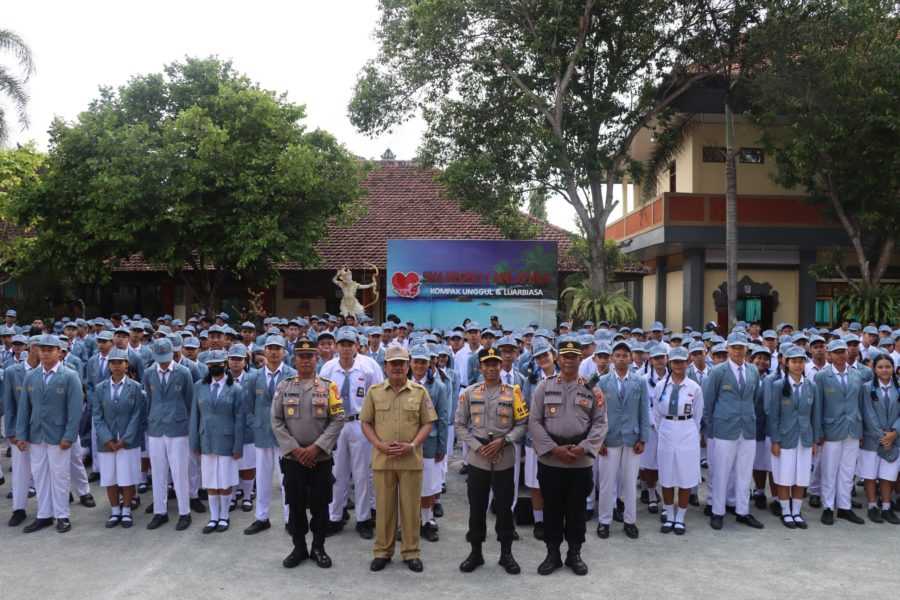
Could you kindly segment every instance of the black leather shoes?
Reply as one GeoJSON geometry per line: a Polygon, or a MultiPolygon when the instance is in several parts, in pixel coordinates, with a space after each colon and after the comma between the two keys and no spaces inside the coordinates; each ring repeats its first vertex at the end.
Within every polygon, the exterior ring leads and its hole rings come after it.
{"type": "Polygon", "coordinates": [[[784,526],[789,529],[796,529],[796,524],[793,518],[791,517],[782,517],[781,521],[784,526]]]}
{"type": "Polygon", "coordinates": [[[158,528],[169,521],[169,519],[167,515],[154,514],[153,518],[151,520],[147,525],[147,530],[153,530],[158,528]]]}
{"type": "Polygon", "coordinates": [[[300,548],[295,547],[289,555],[283,559],[282,563],[285,568],[294,568],[309,558],[309,553],[306,547],[304,546],[300,548]]]}
{"type": "Polygon", "coordinates": [[[777,499],[773,499],[769,505],[770,512],[777,517],[781,517],[781,507],[780,503],[777,499]]]}
{"type": "Polygon", "coordinates": [[[213,532],[215,532],[218,524],[218,522],[214,520],[210,520],[205,527],[201,530],[203,534],[210,534],[213,532]]]}
{"type": "Polygon", "coordinates": [[[868,517],[872,522],[880,524],[884,522],[880,509],[876,507],[872,507],[867,510],[868,517]]]}
{"type": "Polygon", "coordinates": [[[711,505],[707,504],[704,508],[703,512],[704,516],[711,517],[713,513],[712,514],[712,509],[711,505]]]}
{"type": "Polygon", "coordinates": [[[675,522],[671,521],[667,521],[660,527],[660,532],[664,534],[668,534],[672,532],[674,529],[675,522]]]}
{"type": "Polygon", "coordinates": [[[390,558],[381,557],[377,557],[372,560],[370,566],[370,570],[374,572],[380,571],[384,569],[390,561],[390,558]]]}
{"type": "Polygon", "coordinates": [[[318,567],[325,569],[332,567],[332,560],[325,551],[324,548],[313,547],[310,553],[310,556],[314,561],[318,567]]]}
{"type": "Polygon", "coordinates": [[[723,527],[723,523],[724,519],[723,516],[713,514],[710,518],[710,525],[712,529],[717,530],[721,530],[723,527]]]}
{"type": "Polygon", "coordinates": [[[254,535],[270,528],[271,526],[269,519],[262,521],[256,520],[249,526],[242,532],[246,535],[254,535]]]}
{"type": "Polygon", "coordinates": [[[503,567],[507,574],[520,574],[521,570],[520,566],[511,553],[503,553],[500,557],[498,564],[503,567]]]}
{"type": "Polygon", "coordinates": [[[58,533],[65,533],[71,530],[71,521],[67,518],[61,518],[57,520],[56,529],[58,533]]]}
{"type": "Polygon", "coordinates": [[[145,510],[145,514],[154,514],[154,502],[151,500],[149,504],[146,508],[145,510]]]}
{"type": "Polygon", "coordinates": [[[580,556],[580,550],[572,550],[570,549],[567,554],[565,565],[571,569],[576,575],[583,576],[588,574],[588,568],[580,556]]]}
{"type": "Polygon", "coordinates": [[[374,525],[372,520],[357,522],[356,527],[355,526],[357,532],[362,539],[369,540],[373,538],[374,534],[374,525]]]}
{"type": "Polygon", "coordinates": [[[624,531],[627,537],[631,539],[637,539],[639,536],[639,531],[636,525],[632,523],[633,524],[626,523],[624,526],[624,531]]]}
{"type": "Polygon", "coordinates": [[[690,494],[689,497],[689,504],[690,506],[699,507],[700,504],[698,495],[696,494],[690,494]]]}
{"type": "Polygon", "coordinates": [[[854,513],[852,509],[838,509],[837,513],[837,517],[855,524],[864,524],[864,520],[860,517],[854,513]]]}
{"type": "Polygon", "coordinates": [[[329,521],[326,527],[326,537],[330,537],[342,531],[344,527],[344,521],[329,521]]]}
{"type": "Polygon", "coordinates": [[[539,566],[537,570],[538,574],[545,576],[552,573],[563,566],[563,563],[558,549],[552,550],[548,549],[548,553],[543,561],[539,566]]]}
{"type": "Polygon", "coordinates": [[[442,518],[444,515],[444,510],[440,502],[434,504],[432,510],[433,510],[433,514],[435,518],[442,518]]]}
{"type": "Polygon", "coordinates": [[[795,524],[798,529],[804,530],[808,529],[808,525],[801,515],[794,515],[794,520],[795,524]]]}
{"type": "Polygon", "coordinates": [[[889,510],[882,510],[882,517],[885,522],[896,525],[900,524],[900,520],[893,510],[887,509],[889,510]]]}
{"type": "Polygon", "coordinates": [[[597,536],[602,539],[608,539],[610,534],[610,530],[609,525],[601,523],[597,527],[597,536]]]}
{"type": "Polygon", "coordinates": [[[26,517],[26,512],[23,510],[14,510],[9,520],[8,525],[10,527],[16,527],[20,525],[25,521],[26,517]]]}
{"type": "Polygon", "coordinates": [[[23,529],[23,533],[32,533],[53,525],[53,518],[37,518],[23,529]]]}
{"type": "Polygon", "coordinates": [[[759,510],[764,510],[767,505],[766,496],[763,494],[755,494],[754,497],[754,503],[755,507],[759,510]]]}
{"type": "Polygon", "coordinates": [[[816,495],[810,495],[809,498],[809,505],[813,508],[820,508],[822,505],[820,496],[816,495]]]}
{"type": "Polygon", "coordinates": [[[404,560],[404,562],[411,571],[418,573],[423,571],[424,566],[421,560],[417,558],[412,559],[404,560]]]}
{"type": "Polygon", "coordinates": [[[420,536],[427,541],[431,542],[435,542],[439,541],[438,531],[436,526],[430,523],[426,523],[420,527],[420,536]]]}
{"type": "Polygon", "coordinates": [[[190,514],[180,516],[176,524],[176,531],[182,531],[187,529],[191,525],[192,521],[190,514]]]}
{"type": "Polygon", "coordinates": [[[89,493],[79,497],[79,501],[81,505],[88,508],[92,508],[96,506],[96,502],[92,495],[89,493]]]}
{"type": "Polygon", "coordinates": [[[226,519],[219,519],[216,529],[217,532],[223,532],[227,531],[230,527],[230,520],[226,519]]]}
{"type": "Polygon", "coordinates": [[[544,539],[544,523],[541,521],[536,521],[533,527],[533,535],[536,540],[543,541],[544,539]]]}
{"type": "Polygon", "coordinates": [[[747,515],[737,515],[736,520],[737,522],[748,526],[755,529],[764,529],[764,524],[757,520],[753,515],[748,513],[747,515]]]}
{"type": "Polygon", "coordinates": [[[483,554],[479,551],[474,551],[474,549],[459,566],[459,570],[464,573],[468,573],[472,572],[477,568],[485,564],[483,554]]]}
{"type": "Polygon", "coordinates": [[[206,513],[207,509],[203,502],[198,498],[192,498],[189,503],[191,511],[200,514],[206,513]]]}
{"type": "Polygon", "coordinates": [[[829,509],[825,509],[822,513],[820,520],[822,524],[829,526],[834,525],[834,515],[833,510],[829,509]]]}

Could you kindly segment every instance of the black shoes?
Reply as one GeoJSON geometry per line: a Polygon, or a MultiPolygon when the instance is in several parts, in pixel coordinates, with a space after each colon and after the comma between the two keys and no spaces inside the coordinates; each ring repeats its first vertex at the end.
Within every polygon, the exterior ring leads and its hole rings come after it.
{"type": "Polygon", "coordinates": [[[433,514],[435,518],[442,518],[444,515],[444,510],[440,502],[434,504],[432,510],[433,510],[433,514]]]}
{"type": "Polygon", "coordinates": [[[53,525],[54,520],[51,518],[37,518],[23,529],[23,533],[32,533],[53,525]]]}
{"type": "Polygon", "coordinates": [[[781,511],[782,512],[780,503],[777,499],[773,499],[769,505],[769,509],[772,514],[777,517],[782,517],[781,511]]]}
{"type": "Polygon", "coordinates": [[[390,561],[390,558],[381,557],[377,557],[372,560],[370,566],[370,570],[374,572],[380,571],[384,569],[390,561]]]}
{"type": "Polygon", "coordinates": [[[837,517],[855,524],[864,524],[864,520],[860,517],[854,513],[852,509],[838,509],[837,513],[837,517]]]}
{"type": "Polygon", "coordinates": [[[325,551],[323,547],[313,547],[310,553],[310,556],[319,568],[330,568],[332,565],[332,561],[325,551]]]}
{"type": "Polygon", "coordinates": [[[821,508],[822,504],[821,501],[821,497],[817,495],[809,495],[809,505],[814,508],[821,508]]]}
{"type": "Polygon", "coordinates": [[[680,522],[676,522],[674,527],[674,531],[675,535],[684,535],[686,532],[686,528],[684,524],[680,522]]]}
{"type": "Polygon", "coordinates": [[[791,516],[786,516],[781,519],[782,523],[786,528],[791,529],[796,529],[796,524],[794,520],[791,516]]]}
{"type": "Polygon", "coordinates": [[[71,524],[69,518],[62,518],[58,519],[57,518],[56,529],[58,533],[65,533],[71,530],[71,524]]]}
{"type": "Polygon", "coordinates": [[[281,562],[285,568],[294,568],[309,558],[309,553],[306,547],[304,546],[300,548],[295,547],[291,553],[281,562]]]}
{"type": "Polygon", "coordinates": [[[191,525],[192,521],[190,514],[185,515],[181,515],[178,520],[176,524],[176,531],[182,531],[187,529],[191,525]]]}
{"type": "Polygon", "coordinates": [[[468,474],[468,466],[467,464],[463,464],[459,471],[460,476],[461,475],[464,475],[468,474]]]}
{"type": "Polygon", "coordinates": [[[203,527],[202,532],[204,534],[210,534],[216,531],[218,522],[214,520],[210,520],[207,525],[203,527]]]}
{"type": "Polygon", "coordinates": [[[148,487],[147,483],[142,483],[137,485],[137,491],[139,494],[143,494],[148,491],[148,487]]]}
{"type": "Polygon", "coordinates": [[[107,520],[105,524],[105,528],[110,529],[116,527],[120,524],[122,519],[121,514],[111,514],[107,520]]]}
{"type": "Polygon", "coordinates": [[[896,525],[900,525],[900,520],[893,510],[887,509],[889,510],[882,510],[882,517],[885,522],[896,525]]]}
{"type": "Polygon", "coordinates": [[[576,575],[583,576],[588,574],[588,568],[580,556],[580,549],[570,549],[567,554],[567,556],[564,564],[570,568],[576,575]]]}
{"type": "Polygon", "coordinates": [[[482,552],[478,550],[473,549],[464,561],[459,566],[460,571],[464,573],[470,573],[485,563],[482,552]]]}
{"type": "Polygon", "coordinates": [[[367,540],[371,540],[374,536],[374,525],[371,519],[366,521],[357,522],[355,529],[361,538],[367,540]]]}
{"type": "Polygon", "coordinates": [[[713,513],[712,514],[712,509],[711,505],[707,504],[704,508],[703,514],[707,517],[711,517],[713,513]]]}
{"type": "Polygon", "coordinates": [[[151,500],[149,504],[145,510],[145,514],[154,514],[154,502],[151,500]]]}
{"type": "Polygon", "coordinates": [[[431,523],[426,523],[421,526],[420,531],[420,536],[427,541],[432,542],[436,542],[439,540],[438,529],[435,524],[431,523]]]}
{"type": "Polygon", "coordinates": [[[690,494],[689,497],[689,504],[690,506],[699,507],[700,504],[698,495],[696,494],[690,494]]]}
{"type": "Polygon", "coordinates": [[[9,520],[8,525],[10,527],[17,527],[25,521],[26,517],[26,512],[23,510],[14,510],[9,520]]]}
{"type": "Polygon", "coordinates": [[[880,524],[884,522],[882,515],[881,510],[876,507],[869,508],[867,513],[870,520],[874,523],[880,524]]]}
{"type": "Polygon", "coordinates": [[[220,519],[216,528],[216,532],[223,532],[227,531],[230,527],[230,520],[226,519],[220,519]]]}
{"type": "Polygon", "coordinates": [[[670,534],[674,529],[675,523],[672,521],[667,521],[660,527],[660,532],[664,534],[670,534]]]}
{"type": "Polygon", "coordinates": [[[757,520],[753,515],[748,513],[747,515],[737,515],[736,520],[737,522],[748,526],[755,529],[764,529],[764,524],[757,520]]]}
{"type": "Polygon", "coordinates": [[[91,483],[96,482],[100,480],[100,473],[95,471],[93,471],[88,475],[88,479],[89,483],[91,483]]]}
{"type": "Polygon", "coordinates": [[[412,559],[404,560],[404,563],[408,566],[409,570],[417,573],[422,572],[424,568],[424,566],[421,560],[417,558],[412,559]]]}
{"type": "Polygon", "coordinates": [[[639,531],[636,525],[632,523],[626,523],[624,526],[624,531],[627,537],[631,539],[637,539],[639,536],[639,531]]]}
{"type": "Polygon", "coordinates": [[[552,574],[555,571],[563,566],[563,562],[560,555],[559,549],[552,549],[548,548],[547,556],[539,566],[537,570],[538,574],[544,576],[552,574]]]}
{"type": "Polygon", "coordinates": [[[820,520],[822,524],[830,526],[834,524],[834,513],[832,509],[828,509],[823,510],[820,520]]]}
{"type": "Polygon", "coordinates": [[[520,574],[521,570],[520,566],[514,558],[511,552],[507,553],[502,553],[498,562],[499,565],[503,567],[507,574],[520,574]]]}
{"type": "Polygon", "coordinates": [[[191,511],[200,514],[206,513],[207,509],[203,502],[198,498],[192,498],[189,503],[191,511]]]}
{"type": "Polygon", "coordinates": [[[329,521],[326,527],[326,537],[330,537],[339,533],[343,530],[344,526],[344,521],[342,520],[340,521],[329,521]]]}
{"type": "Polygon", "coordinates": [[[242,532],[246,535],[254,535],[270,528],[271,526],[269,519],[262,521],[256,520],[249,526],[242,532]]]}
{"type": "Polygon", "coordinates": [[[544,523],[541,521],[536,521],[533,527],[533,534],[534,538],[540,541],[544,541],[544,523]]]}
{"type": "Polygon", "coordinates": [[[81,505],[88,508],[92,508],[96,506],[96,502],[92,495],[89,493],[79,497],[79,501],[81,505]]]}
{"type": "Polygon", "coordinates": [[[755,507],[759,510],[765,510],[767,503],[765,494],[755,494],[754,497],[754,503],[755,507]]]}
{"type": "Polygon", "coordinates": [[[713,514],[710,518],[710,525],[712,529],[717,530],[721,530],[723,527],[723,523],[724,519],[722,515],[717,515],[713,514]]]}
{"type": "Polygon", "coordinates": [[[608,524],[599,523],[597,527],[597,536],[602,539],[608,539],[610,534],[610,529],[608,524]]]}
{"type": "Polygon", "coordinates": [[[165,524],[169,522],[169,519],[167,515],[155,514],[151,520],[147,525],[147,530],[154,530],[165,524]]]}

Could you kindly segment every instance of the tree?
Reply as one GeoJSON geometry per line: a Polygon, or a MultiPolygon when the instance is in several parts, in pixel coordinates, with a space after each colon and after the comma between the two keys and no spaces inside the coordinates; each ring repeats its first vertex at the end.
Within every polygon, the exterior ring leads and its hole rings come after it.
{"type": "MultiPolygon", "coordinates": [[[[4,64],[0,64],[0,97],[4,97],[11,102],[16,112],[20,124],[24,127],[28,124],[26,109],[28,101],[28,95],[25,89],[26,82],[34,72],[34,65],[31,50],[20,36],[8,29],[0,29],[0,52],[11,55],[18,69],[15,70],[4,64]]],[[[2,106],[0,106],[0,142],[4,142],[9,134],[9,130],[5,112],[2,106]]]]}
{"type": "Polygon", "coordinates": [[[545,190],[538,188],[528,193],[527,200],[527,208],[528,214],[538,219],[546,221],[548,217],[546,204],[548,199],[545,190]]]}
{"type": "Polygon", "coordinates": [[[563,198],[573,207],[588,239],[589,286],[595,297],[605,293],[608,279],[604,246],[606,222],[617,203],[613,197],[614,186],[637,167],[628,154],[635,135],[668,108],[679,95],[706,74],[691,74],[680,51],[700,21],[700,9],[695,2],[660,0],[611,0],[606,2],[557,0],[512,0],[504,3],[481,0],[380,0],[381,18],[376,34],[380,45],[379,56],[362,69],[350,107],[351,122],[368,134],[380,133],[420,111],[427,125],[419,159],[443,167],[442,182],[464,205],[508,226],[530,191],[540,189],[563,198]]]}
{"type": "Polygon", "coordinates": [[[45,264],[53,264],[77,282],[104,282],[119,261],[138,255],[181,279],[210,309],[218,308],[220,290],[228,278],[241,279],[246,287],[271,285],[278,263],[289,260],[309,265],[317,260],[313,247],[331,220],[352,218],[362,191],[360,185],[366,167],[324,131],[306,131],[301,124],[304,108],[260,87],[221,60],[190,58],[167,66],[163,73],[137,77],[116,91],[105,88],[73,124],[58,121],[52,124],[49,153],[42,177],[15,190],[7,209],[12,221],[32,234],[5,249],[6,262],[15,275],[25,274],[45,264]]]}
{"type": "Polygon", "coordinates": [[[842,250],[835,253],[835,260],[824,269],[840,276],[857,296],[879,302],[883,292],[879,286],[891,259],[895,256],[900,224],[900,65],[900,10],[895,2],[884,0],[821,0],[815,3],[786,0],[771,8],[767,26],[758,33],[754,44],[768,48],[773,40],[778,40],[769,56],[769,67],[753,79],[753,114],[758,124],[769,129],[764,141],[777,160],[777,180],[784,185],[804,187],[812,201],[823,208],[845,230],[856,263],[854,271],[846,268],[842,250]]]}

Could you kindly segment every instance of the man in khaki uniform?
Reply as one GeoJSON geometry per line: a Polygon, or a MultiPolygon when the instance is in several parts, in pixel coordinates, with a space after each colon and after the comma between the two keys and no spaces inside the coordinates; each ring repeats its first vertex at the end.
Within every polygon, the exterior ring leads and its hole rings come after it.
{"type": "Polygon", "coordinates": [[[401,556],[411,571],[420,572],[424,569],[420,557],[419,539],[421,522],[420,501],[423,470],[422,444],[426,439],[437,416],[426,389],[422,386],[408,380],[409,353],[401,346],[392,346],[385,352],[385,366],[388,378],[385,382],[369,387],[360,414],[363,432],[373,446],[372,461],[376,500],[376,523],[374,555],[370,570],[381,571],[392,558],[396,536],[398,495],[402,535],[401,556]]]}
{"type": "Polygon", "coordinates": [[[332,452],[344,423],[344,409],[335,384],[329,380],[316,376],[317,349],[310,340],[296,341],[294,350],[297,375],[287,378],[278,385],[272,402],[271,425],[280,450],[286,500],[289,507],[289,529],[292,533],[294,549],[283,561],[285,568],[294,568],[311,555],[320,568],[329,568],[333,563],[323,547],[329,518],[328,507],[332,497],[332,452]],[[311,553],[307,551],[305,536],[311,528],[313,535],[311,553]],[[313,517],[310,524],[307,520],[307,508],[313,517]]]}
{"type": "Polygon", "coordinates": [[[512,511],[514,484],[515,445],[524,437],[528,419],[528,411],[519,386],[500,383],[501,359],[500,354],[494,347],[477,352],[484,381],[470,386],[462,392],[455,422],[456,435],[468,448],[468,474],[467,483],[469,507],[469,527],[467,539],[471,545],[471,553],[460,565],[460,570],[467,573],[484,564],[482,545],[486,537],[486,515],[490,493],[494,491],[496,515],[496,532],[501,545],[500,565],[510,574],[519,574],[521,569],[511,553],[514,531],[512,511]]]}
{"type": "Polygon", "coordinates": [[[588,570],[579,553],[585,538],[585,521],[586,497],[591,492],[593,463],[605,439],[608,428],[606,410],[602,394],[598,387],[589,390],[585,381],[577,375],[581,357],[581,349],[577,339],[566,337],[559,339],[560,373],[539,383],[533,395],[528,427],[538,459],[538,478],[544,502],[546,557],[538,569],[538,574],[547,575],[564,565],[560,555],[560,546],[564,536],[569,547],[565,563],[578,575],[586,575],[588,570]]]}

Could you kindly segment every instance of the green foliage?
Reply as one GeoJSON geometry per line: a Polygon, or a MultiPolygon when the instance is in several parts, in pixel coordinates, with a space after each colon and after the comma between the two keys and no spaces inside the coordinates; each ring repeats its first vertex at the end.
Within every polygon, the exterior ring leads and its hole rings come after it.
{"type": "Polygon", "coordinates": [[[624,294],[624,290],[608,291],[598,295],[593,292],[588,281],[584,281],[576,286],[568,287],[561,293],[560,298],[567,303],[569,319],[590,320],[597,322],[602,320],[622,324],[629,323],[637,319],[637,314],[631,302],[624,294]]]}
{"type": "Polygon", "coordinates": [[[852,290],[836,298],[835,302],[839,315],[864,323],[889,324],[894,324],[900,321],[900,286],[863,287],[858,291],[852,290]]]}
{"type": "Polygon", "coordinates": [[[45,155],[37,151],[32,143],[15,149],[0,149],[0,219],[5,218],[7,205],[10,200],[10,191],[22,186],[32,184],[37,180],[39,172],[46,159],[45,155]]]}
{"type": "Polygon", "coordinates": [[[544,221],[547,221],[548,217],[546,203],[547,205],[547,197],[546,190],[539,188],[531,191],[527,196],[527,211],[531,216],[544,221]]]}
{"type": "MultiPolygon", "coordinates": [[[[19,70],[14,70],[5,63],[0,63],[0,97],[12,103],[19,121],[23,127],[28,125],[26,109],[29,98],[25,88],[27,81],[34,72],[34,65],[31,50],[20,36],[8,29],[0,29],[0,55],[7,55],[11,56],[19,70]]],[[[6,141],[9,131],[4,108],[0,104],[0,142],[6,141]]]]}
{"type": "MultiPolygon", "coordinates": [[[[605,252],[604,253],[606,269],[613,281],[615,272],[624,268],[638,264],[636,260],[624,253],[615,240],[605,240],[604,245],[605,252]]],[[[575,236],[573,240],[572,246],[570,250],[570,255],[584,265],[586,269],[589,268],[589,250],[587,240],[582,236],[575,236]]]]}
{"type": "Polygon", "coordinates": [[[301,125],[305,108],[260,87],[219,59],[189,59],[166,66],[164,73],[138,76],[118,90],[104,89],[75,123],[55,122],[51,128],[50,149],[42,177],[16,189],[8,205],[9,216],[18,226],[30,228],[35,237],[5,250],[14,274],[30,273],[43,264],[55,264],[78,282],[104,282],[117,262],[136,254],[182,278],[210,308],[216,307],[218,291],[228,276],[245,281],[247,287],[266,286],[274,280],[276,263],[293,260],[308,266],[316,261],[313,245],[324,235],[328,221],[353,215],[362,192],[360,185],[366,168],[329,134],[320,130],[308,131],[301,125]]]}

